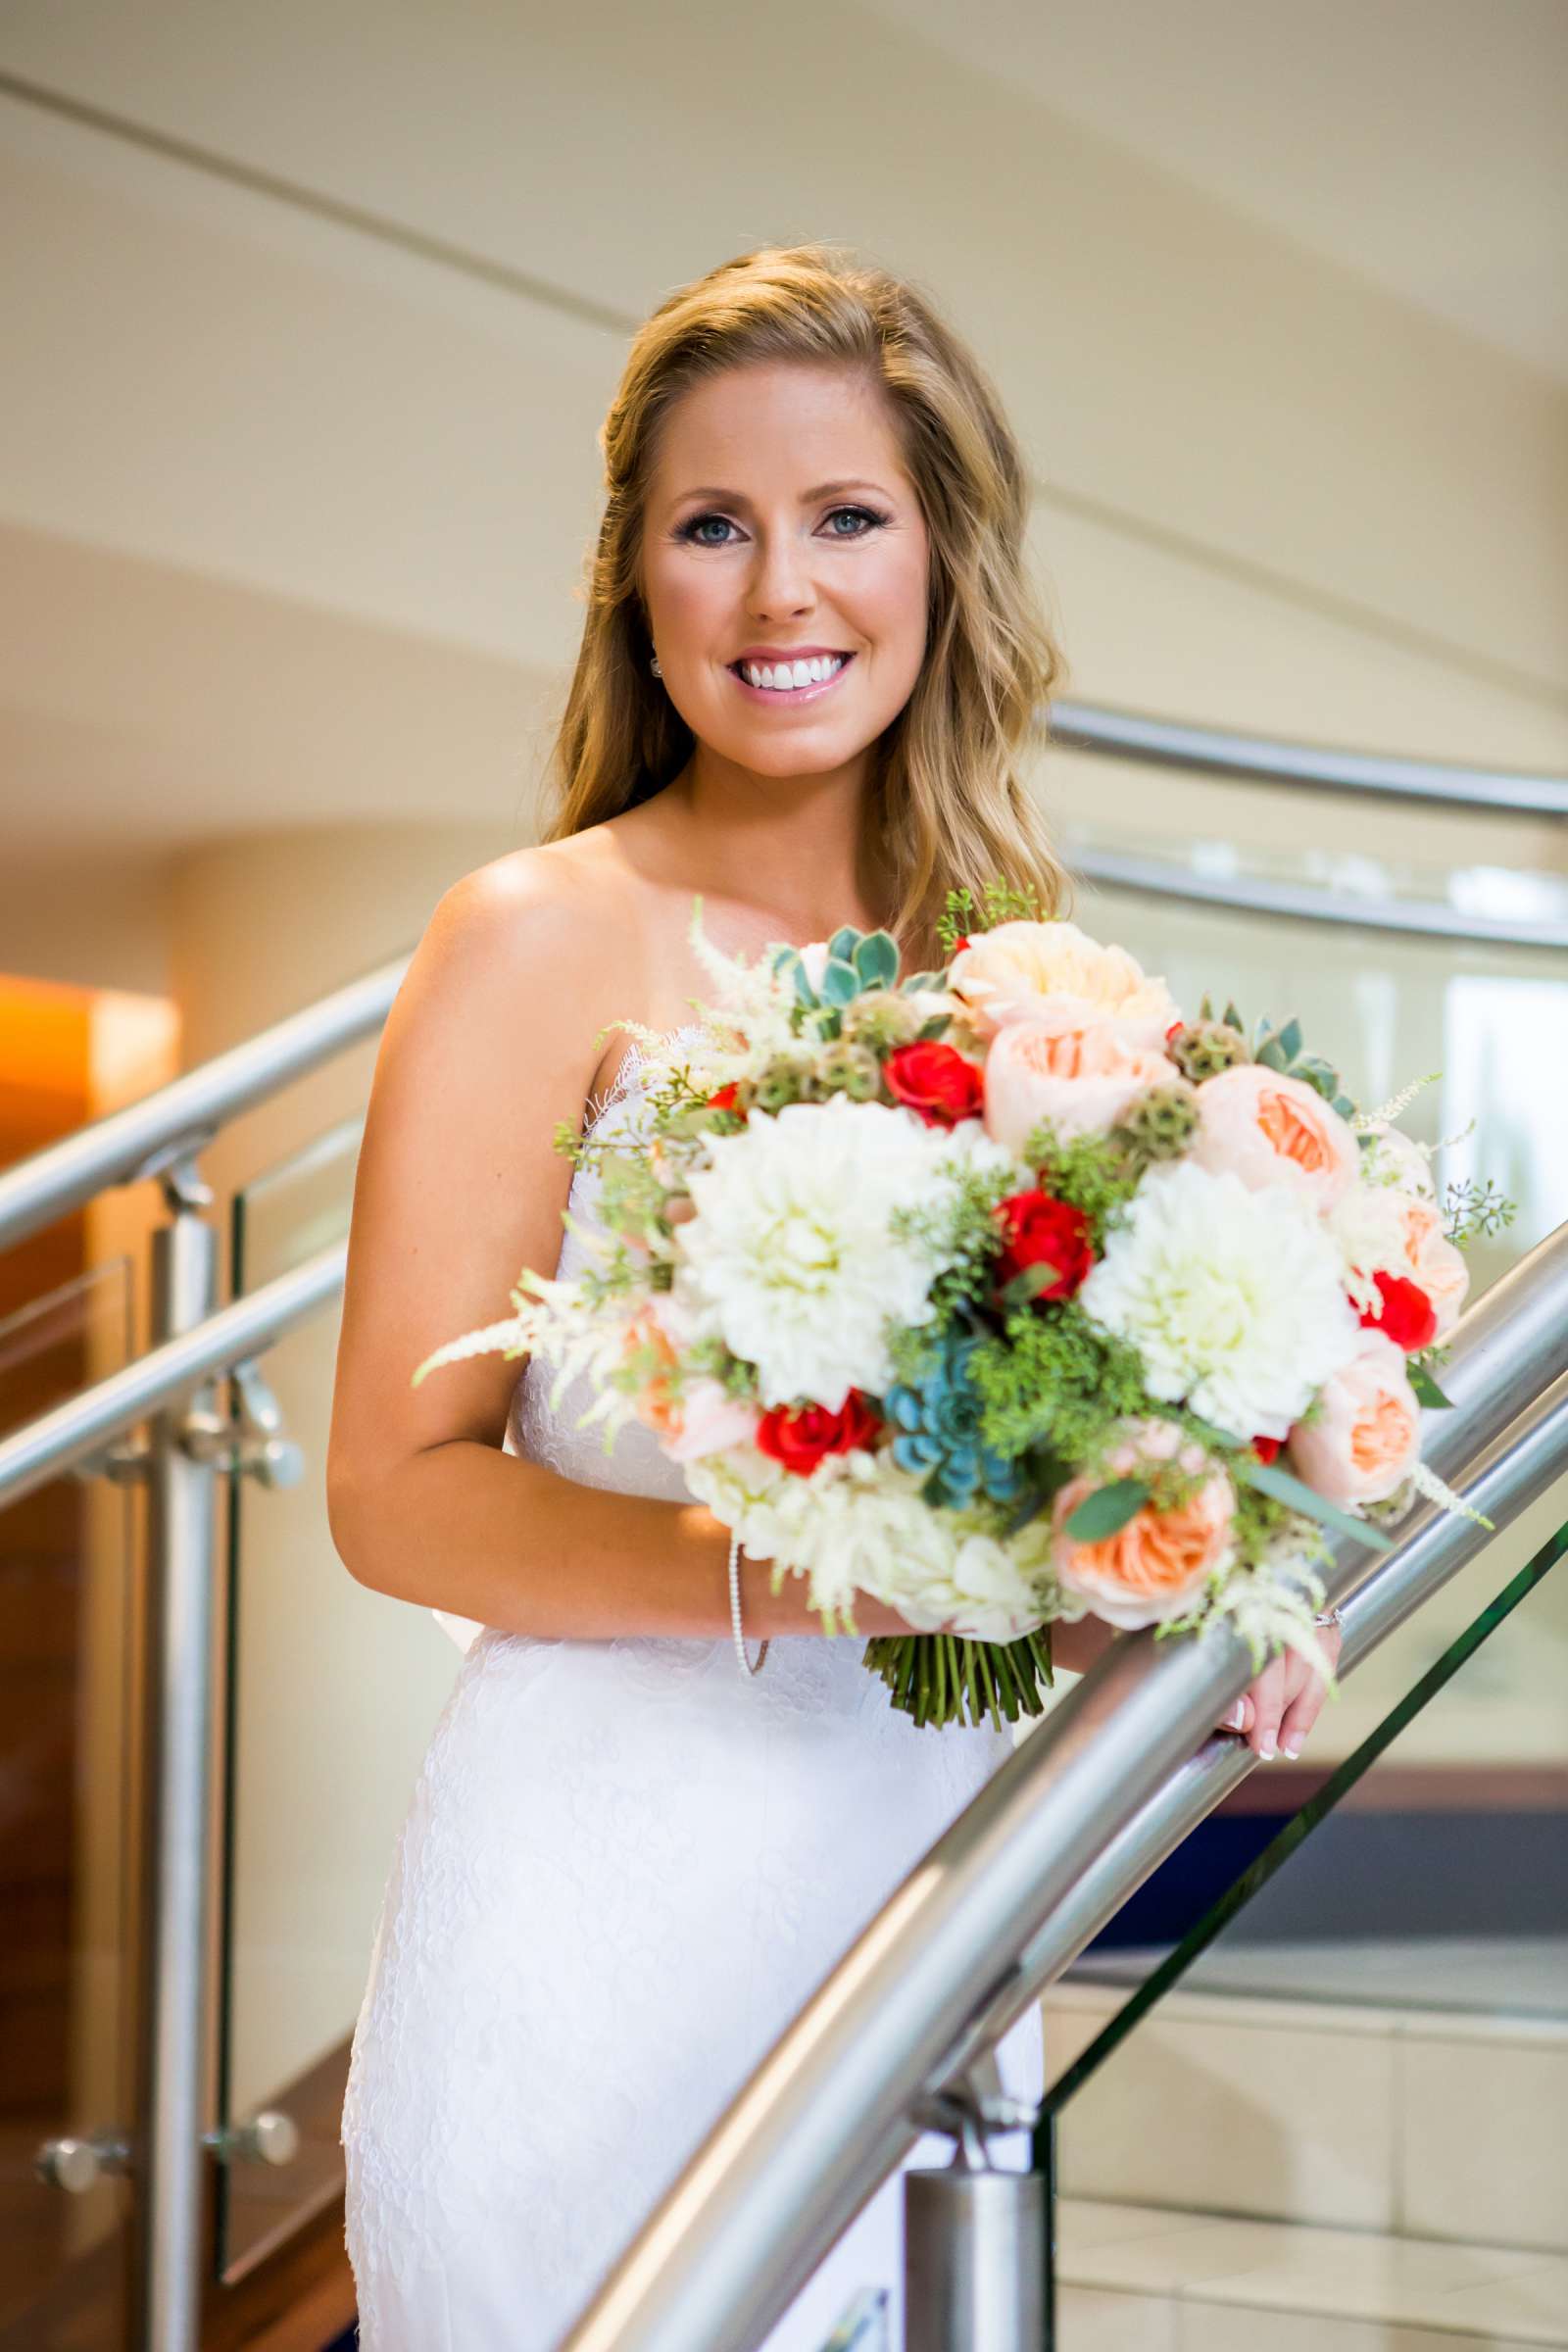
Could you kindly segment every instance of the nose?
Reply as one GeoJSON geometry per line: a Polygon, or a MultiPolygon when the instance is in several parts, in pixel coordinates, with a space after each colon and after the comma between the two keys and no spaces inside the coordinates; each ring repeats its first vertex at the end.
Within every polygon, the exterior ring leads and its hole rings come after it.
{"type": "Polygon", "coordinates": [[[800,614],[809,610],[814,600],[807,558],[793,529],[785,528],[760,533],[748,590],[748,610],[758,622],[800,614]]]}

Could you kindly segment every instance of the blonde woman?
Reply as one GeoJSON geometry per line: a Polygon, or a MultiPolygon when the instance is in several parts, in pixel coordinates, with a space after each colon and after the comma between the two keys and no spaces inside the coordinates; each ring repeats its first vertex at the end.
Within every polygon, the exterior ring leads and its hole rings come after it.
{"type": "MultiPolygon", "coordinates": [[[[1005,1729],[916,1730],[858,1663],[864,1635],[908,1630],[896,1612],[862,1594],[858,1638],[824,1636],[795,1578],[771,1594],[767,1562],[743,1562],[742,1621],[764,1663],[742,1675],[731,1639],[727,1534],[635,1423],[607,1457],[574,1385],[552,1412],[544,1369],[482,1356],[411,1390],[411,1369],[449,1333],[490,1320],[522,1264],[576,1269],[558,1122],[613,1123],[635,1100],[638,1067],[612,1018],[678,1032],[706,988],[686,936],[695,893],[710,936],[731,953],[884,924],[923,968],[948,888],[1004,873],[1064,913],[1066,883],[1017,770],[1022,745],[1060,668],[1025,571],[1026,474],[993,388],[919,290],[833,246],[750,252],[670,296],[638,332],[602,432],[607,490],[580,649],[554,755],[555,810],[544,841],[468,874],[440,900],[394,1004],[381,1045],[358,1173],[328,1464],[331,1533],[350,1573],[375,1592],[433,1608],[466,1648],[396,1848],[357,2028],[342,2128],[363,2352],[541,2352],[554,2345],[776,2036],[919,1857],[1012,1750],[1005,1729]]],[[[899,2176],[869,2202],[765,2339],[766,2352],[816,2352],[859,2287],[885,2285],[902,2338],[899,2176]]],[[[1023,2097],[1043,2087],[1038,2013],[1000,2045],[1003,2080],[1023,2097]]],[[[1112,1635],[1093,1618],[1057,1636],[1057,1659],[1082,1669],[1112,1635]]],[[[572,1215],[592,1218],[592,1178],[573,1176],[572,1215]]],[[[907,2161],[945,2161],[948,2143],[925,2138],[907,2161]]]]}

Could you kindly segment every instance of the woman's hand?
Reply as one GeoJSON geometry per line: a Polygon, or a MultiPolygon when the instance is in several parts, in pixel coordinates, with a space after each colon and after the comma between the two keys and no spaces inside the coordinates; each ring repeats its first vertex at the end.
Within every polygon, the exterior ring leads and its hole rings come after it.
{"type": "MultiPolygon", "coordinates": [[[[1277,1750],[1295,1759],[1322,1706],[1325,1693],[1324,1678],[1292,1648],[1279,1652],[1253,1681],[1218,1729],[1241,1732],[1260,1758],[1270,1758],[1277,1750]]],[[[1315,1629],[1332,1662],[1337,1665],[1343,1633],[1340,1625],[1325,1625],[1315,1629]]]]}

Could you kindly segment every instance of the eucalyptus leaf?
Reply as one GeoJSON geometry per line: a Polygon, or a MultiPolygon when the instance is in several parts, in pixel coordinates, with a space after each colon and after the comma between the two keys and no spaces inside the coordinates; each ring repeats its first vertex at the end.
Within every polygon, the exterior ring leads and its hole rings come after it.
{"type": "Polygon", "coordinates": [[[1093,1543],[1102,1541],[1116,1533],[1132,1519],[1151,1494],[1149,1483],[1136,1478],[1119,1478],[1099,1488],[1085,1497],[1064,1521],[1062,1532],[1077,1542],[1093,1543]]]}
{"type": "Polygon", "coordinates": [[[1394,1549],[1394,1540],[1372,1524],[1342,1511],[1290,1473],[1244,1452],[1232,1457],[1231,1467],[1239,1478],[1337,1533],[1348,1536],[1373,1549],[1394,1549]]]}
{"type": "Polygon", "coordinates": [[[1439,1408],[1452,1409],[1453,1400],[1445,1394],[1429,1369],[1415,1362],[1407,1362],[1406,1373],[1418,1400],[1424,1405],[1439,1408]]]}
{"type": "Polygon", "coordinates": [[[847,1004],[858,995],[860,986],[858,976],[853,964],[830,956],[825,966],[820,986],[820,994],[824,1003],[837,1005],[847,1004]]]}
{"type": "Polygon", "coordinates": [[[1280,1034],[1279,1043],[1288,1062],[1295,1061],[1300,1051],[1302,1039],[1298,1018],[1293,1017],[1280,1034]]]}
{"type": "Polygon", "coordinates": [[[812,987],[802,958],[796,954],[793,963],[793,977],[796,994],[801,1004],[808,1008],[815,1008],[820,1001],[812,987]]]}
{"type": "Polygon", "coordinates": [[[828,943],[828,954],[830,958],[845,961],[853,961],[862,936],[854,926],[844,926],[835,931],[828,943]]]}
{"type": "Polygon", "coordinates": [[[1041,1261],[1022,1269],[1008,1280],[1001,1292],[1002,1302],[1008,1308],[1029,1304],[1038,1294],[1059,1279],[1059,1269],[1045,1261],[1041,1261]]]}

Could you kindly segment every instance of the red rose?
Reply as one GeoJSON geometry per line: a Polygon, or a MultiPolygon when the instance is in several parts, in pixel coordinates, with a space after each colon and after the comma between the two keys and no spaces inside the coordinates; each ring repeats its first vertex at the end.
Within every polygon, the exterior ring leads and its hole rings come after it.
{"type": "Polygon", "coordinates": [[[884,1078],[896,1101],[915,1110],[927,1125],[953,1126],[961,1119],[979,1115],[983,1102],[981,1069],[951,1046],[938,1040],[917,1040],[894,1049],[883,1064],[884,1078]]]}
{"type": "Polygon", "coordinates": [[[1281,1451],[1284,1440],[1260,1435],[1250,1440],[1250,1446],[1260,1461],[1266,1465],[1273,1462],[1281,1451]]]}
{"type": "Polygon", "coordinates": [[[798,1408],[776,1406],[760,1417],[755,1442],[761,1450],[794,1474],[811,1475],[824,1455],[871,1446],[881,1419],[875,1407],[862,1393],[851,1387],[842,1405],[834,1410],[813,1402],[798,1408]]]}
{"type": "Polygon", "coordinates": [[[747,1114],[737,1106],[738,1082],[732,1081],[717,1090],[707,1099],[707,1107],[731,1111],[744,1118],[747,1114]]]}
{"type": "Polygon", "coordinates": [[[1435,1306],[1429,1297],[1412,1279],[1379,1270],[1371,1277],[1383,1299],[1381,1317],[1369,1308],[1359,1312],[1359,1323],[1382,1331],[1407,1352],[1417,1350],[1428,1345],[1436,1335],[1438,1322],[1435,1306]]]}
{"type": "Polygon", "coordinates": [[[1037,1187],[1011,1196],[998,1203],[995,1214],[1004,1235],[1003,1247],[995,1265],[1000,1286],[1026,1269],[1041,1264],[1054,1269],[1056,1280],[1035,1294],[1035,1303],[1063,1298],[1078,1290],[1094,1263],[1089,1219],[1083,1210],[1037,1187]]]}

